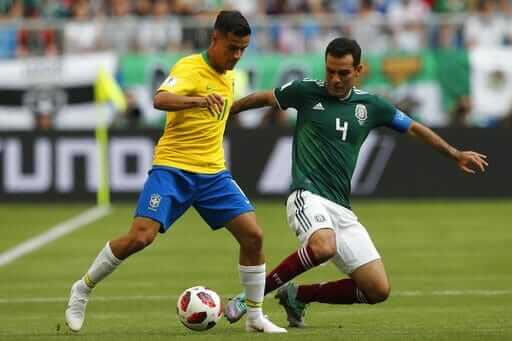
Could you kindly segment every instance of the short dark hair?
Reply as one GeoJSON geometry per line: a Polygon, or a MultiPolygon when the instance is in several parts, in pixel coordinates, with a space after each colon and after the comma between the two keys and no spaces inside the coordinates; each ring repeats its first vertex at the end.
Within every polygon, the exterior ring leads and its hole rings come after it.
{"type": "Polygon", "coordinates": [[[359,66],[361,59],[361,49],[358,43],[354,40],[346,38],[336,38],[329,43],[326,49],[325,54],[325,59],[329,55],[339,58],[349,54],[353,56],[353,66],[359,66]]]}
{"type": "Polygon", "coordinates": [[[223,10],[218,13],[214,26],[214,29],[219,31],[225,34],[232,33],[239,37],[244,37],[251,34],[251,29],[245,17],[238,11],[229,11],[223,10]]]}

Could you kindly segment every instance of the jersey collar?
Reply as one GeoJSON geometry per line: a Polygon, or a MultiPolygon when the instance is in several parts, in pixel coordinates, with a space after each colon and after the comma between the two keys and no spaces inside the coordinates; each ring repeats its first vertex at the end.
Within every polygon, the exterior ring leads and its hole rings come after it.
{"type": "Polygon", "coordinates": [[[349,99],[352,94],[353,90],[353,88],[351,88],[349,92],[345,97],[341,98],[339,98],[339,101],[344,101],[348,99],[349,99]]]}
{"type": "Polygon", "coordinates": [[[348,100],[351,96],[353,92],[354,87],[350,89],[349,93],[345,96],[346,97],[341,98],[331,95],[328,91],[326,86],[324,86],[325,92],[328,96],[333,97],[340,101],[341,102],[348,100]]]}
{"type": "Polygon", "coordinates": [[[202,52],[201,55],[203,59],[210,68],[217,73],[220,74],[214,67],[211,62],[208,56],[208,51],[206,50],[202,52]]]}

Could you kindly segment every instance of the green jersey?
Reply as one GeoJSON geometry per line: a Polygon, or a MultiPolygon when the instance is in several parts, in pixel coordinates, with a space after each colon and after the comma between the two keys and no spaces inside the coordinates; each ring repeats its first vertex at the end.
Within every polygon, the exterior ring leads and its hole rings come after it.
{"type": "Polygon", "coordinates": [[[273,90],[281,109],[294,108],[298,111],[296,128],[294,133],[292,163],[292,190],[299,189],[305,189],[350,209],[351,180],[361,146],[372,129],[382,126],[391,126],[397,112],[396,108],[384,100],[375,95],[353,88],[346,98],[342,99],[329,95],[323,81],[307,79],[300,81],[293,81],[273,90]]]}

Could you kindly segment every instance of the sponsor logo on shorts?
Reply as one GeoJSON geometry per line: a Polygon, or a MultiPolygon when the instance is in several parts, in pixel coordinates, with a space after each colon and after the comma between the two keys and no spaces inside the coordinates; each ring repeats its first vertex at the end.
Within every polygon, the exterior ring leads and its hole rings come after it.
{"type": "Polygon", "coordinates": [[[159,206],[161,201],[161,197],[159,194],[155,193],[153,195],[152,193],[150,200],[148,209],[155,211],[156,211],[159,206]]]}
{"type": "Polygon", "coordinates": [[[321,223],[326,221],[326,219],[324,215],[318,214],[319,215],[315,215],[314,218],[318,223],[321,223]]]}

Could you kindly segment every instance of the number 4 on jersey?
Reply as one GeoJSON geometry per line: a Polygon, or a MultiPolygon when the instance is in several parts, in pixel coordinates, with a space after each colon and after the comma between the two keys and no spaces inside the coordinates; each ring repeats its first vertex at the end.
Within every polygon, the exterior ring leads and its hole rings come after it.
{"type": "Polygon", "coordinates": [[[338,118],[336,118],[336,130],[338,131],[342,131],[342,141],[346,141],[347,134],[348,128],[348,122],[346,121],[343,122],[343,125],[341,125],[341,120],[338,118]]]}

